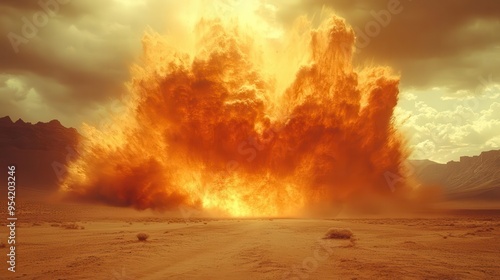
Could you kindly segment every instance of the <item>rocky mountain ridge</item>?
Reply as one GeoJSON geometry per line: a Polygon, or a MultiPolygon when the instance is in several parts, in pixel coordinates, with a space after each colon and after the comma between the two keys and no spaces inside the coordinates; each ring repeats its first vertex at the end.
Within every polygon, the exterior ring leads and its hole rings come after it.
{"type": "MultiPolygon", "coordinates": [[[[7,170],[8,165],[16,165],[16,183],[18,187],[40,190],[56,190],[58,182],[70,156],[75,153],[76,146],[79,142],[80,136],[76,129],[64,127],[58,120],[53,120],[46,123],[40,122],[33,124],[25,122],[21,119],[14,122],[8,116],[0,118],[0,168],[7,170]]],[[[2,179],[7,172],[1,172],[2,179]]]]}
{"type": "Polygon", "coordinates": [[[425,185],[437,185],[443,187],[447,197],[451,199],[477,199],[494,200],[500,198],[500,150],[492,150],[490,151],[485,151],[478,155],[474,156],[462,156],[459,161],[451,161],[445,164],[442,164],[426,160],[412,161],[416,169],[416,176],[418,181],[425,185]]]}

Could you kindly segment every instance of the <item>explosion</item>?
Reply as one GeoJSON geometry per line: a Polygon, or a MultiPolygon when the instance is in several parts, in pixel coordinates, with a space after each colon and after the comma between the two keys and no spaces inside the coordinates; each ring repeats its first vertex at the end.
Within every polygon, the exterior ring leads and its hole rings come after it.
{"type": "Polygon", "coordinates": [[[387,196],[392,193],[383,174],[387,172],[401,174],[401,164],[406,158],[404,143],[394,126],[393,111],[397,103],[399,78],[384,67],[365,67],[357,70],[352,63],[355,39],[354,31],[342,18],[331,16],[316,28],[305,18],[299,18],[292,30],[273,36],[231,20],[215,19],[201,19],[196,25],[189,48],[175,48],[176,42],[149,30],[143,38],[144,55],[140,64],[132,67],[128,95],[123,99],[127,110],[113,117],[113,125],[105,129],[84,125],[84,138],[79,149],[79,158],[71,163],[61,189],[72,196],[114,205],[167,210],[185,206],[217,211],[233,216],[269,216],[294,215],[305,209],[351,201],[362,195],[387,196]]]}

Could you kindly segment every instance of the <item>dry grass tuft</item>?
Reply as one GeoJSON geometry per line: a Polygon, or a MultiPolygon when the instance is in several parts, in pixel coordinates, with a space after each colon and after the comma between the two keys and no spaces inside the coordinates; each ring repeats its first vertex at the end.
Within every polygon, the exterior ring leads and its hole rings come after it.
{"type": "Polygon", "coordinates": [[[80,226],[75,223],[65,223],[67,224],[63,224],[62,227],[66,229],[80,229],[80,226]]]}
{"type": "Polygon", "coordinates": [[[145,233],[138,233],[137,236],[138,240],[141,241],[146,241],[149,237],[149,235],[145,233]]]}
{"type": "Polygon", "coordinates": [[[352,230],[348,229],[330,228],[327,232],[324,237],[324,239],[351,239],[353,236],[352,230]]]}

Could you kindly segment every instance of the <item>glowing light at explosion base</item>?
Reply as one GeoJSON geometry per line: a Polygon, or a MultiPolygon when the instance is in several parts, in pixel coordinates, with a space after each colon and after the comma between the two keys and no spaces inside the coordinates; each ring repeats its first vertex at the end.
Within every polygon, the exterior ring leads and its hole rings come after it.
{"type": "Polygon", "coordinates": [[[148,30],[143,40],[144,53],[141,63],[133,67],[129,93],[124,100],[126,111],[113,117],[113,125],[104,130],[86,125],[78,159],[72,162],[61,189],[72,196],[119,206],[129,206],[141,209],[176,209],[182,205],[217,211],[234,216],[266,216],[293,215],[315,205],[330,205],[351,200],[360,195],[383,195],[391,193],[384,176],[385,172],[401,173],[401,164],[406,158],[404,142],[393,125],[393,110],[397,103],[399,78],[384,67],[355,68],[352,63],[356,35],[343,19],[332,15],[314,29],[306,18],[299,18],[292,29],[270,34],[262,29],[254,29],[233,19],[201,19],[188,36],[189,48],[176,48],[176,41],[148,30]]]}

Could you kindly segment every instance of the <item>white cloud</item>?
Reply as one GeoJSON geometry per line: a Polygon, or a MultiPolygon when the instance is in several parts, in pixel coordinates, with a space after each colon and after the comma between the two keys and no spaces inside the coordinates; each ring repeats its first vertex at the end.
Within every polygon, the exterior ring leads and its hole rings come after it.
{"type": "Polygon", "coordinates": [[[402,98],[406,100],[413,101],[417,99],[417,95],[407,92],[409,93],[402,93],[402,98]]]}
{"type": "Polygon", "coordinates": [[[406,108],[397,107],[396,116],[401,123],[401,129],[408,138],[414,152],[411,158],[427,158],[440,162],[446,162],[450,160],[457,160],[460,155],[479,154],[481,151],[500,148],[500,94],[496,92],[489,92],[487,98],[482,98],[458,100],[448,100],[447,109],[440,108],[440,104],[432,105],[428,102],[419,100],[413,102],[413,106],[406,106],[406,108]]]}

